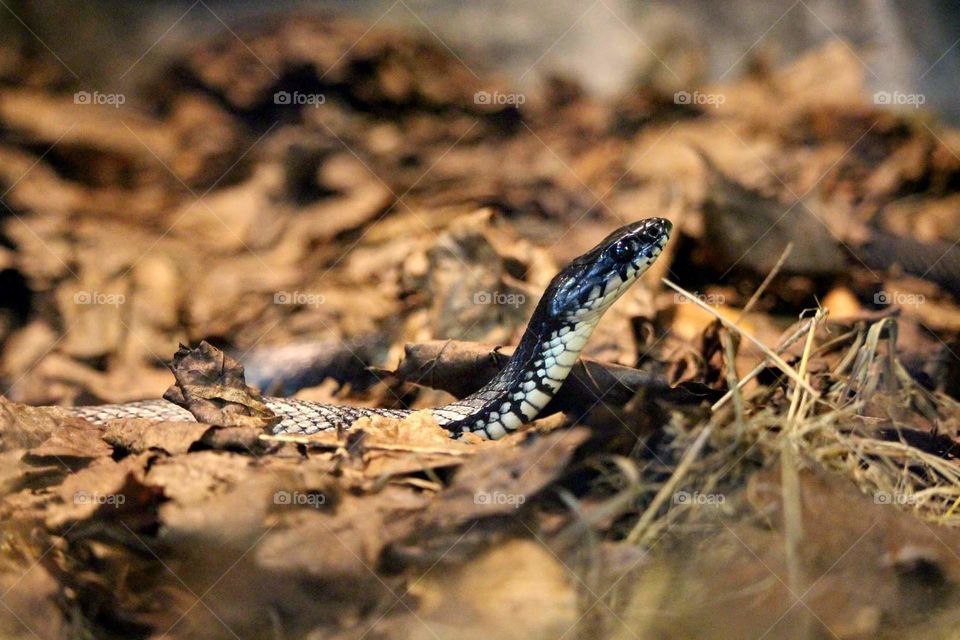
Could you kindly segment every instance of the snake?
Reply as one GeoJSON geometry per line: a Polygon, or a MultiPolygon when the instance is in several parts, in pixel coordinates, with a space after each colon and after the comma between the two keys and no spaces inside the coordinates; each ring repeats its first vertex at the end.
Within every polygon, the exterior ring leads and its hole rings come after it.
{"type": "MultiPolygon", "coordinates": [[[[669,219],[647,218],[620,227],[587,252],[574,259],[551,280],[535,309],[514,352],[500,372],[478,391],[454,402],[428,410],[439,425],[457,439],[468,433],[487,439],[499,439],[534,419],[561,389],[575,362],[603,315],[655,261],[665,248],[673,228],[669,219]]],[[[412,414],[411,410],[374,408],[322,403],[291,398],[265,397],[264,403],[280,420],[272,427],[274,435],[309,435],[324,431],[349,428],[359,418],[374,416],[402,419],[412,414]]],[[[190,411],[168,401],[159,399],[134,402],[71,407],[70,413],[101,426],[111,420],[137,418],[158,421],[193,421],[190,411]]]]}

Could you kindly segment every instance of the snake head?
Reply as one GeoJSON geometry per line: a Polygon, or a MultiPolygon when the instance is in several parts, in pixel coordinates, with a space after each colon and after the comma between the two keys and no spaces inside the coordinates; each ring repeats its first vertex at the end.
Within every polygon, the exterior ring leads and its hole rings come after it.
{"type": "Polygon", "coordinates": [[[538,310],[553,319],[569,322],[577,322],[597,318],[613,304],[659,256],[669,239],[673,224],[664,218],[649,218],[621,227],[609,235],[592,249],[573,261],[556,276],[545,293],[538,310]]]}

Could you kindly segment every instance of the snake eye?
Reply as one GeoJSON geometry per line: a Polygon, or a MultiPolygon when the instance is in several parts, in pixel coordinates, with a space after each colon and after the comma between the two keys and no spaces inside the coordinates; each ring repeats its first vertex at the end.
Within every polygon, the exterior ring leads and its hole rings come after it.
{"type": "Polygon", "coordinates": [[[657,229],[652,227],[648,227],[643,234],[644,240],[645,240],[651,243],[655,243],[659,241],[661,237],[661,232],[657,229]]]}
{"type": "Polygon", "coordinates": [[[637,253],[637,243],[631,238],[626,238],[617,242],[612,248],[611,254],[614,260],[619,263],[625,263],[634,259],[637,253]]]}

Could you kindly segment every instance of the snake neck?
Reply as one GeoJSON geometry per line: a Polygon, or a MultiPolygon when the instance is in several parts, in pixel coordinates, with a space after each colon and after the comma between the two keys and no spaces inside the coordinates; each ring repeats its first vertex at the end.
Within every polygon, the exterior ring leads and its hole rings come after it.
{"type": "Polygon", "coordinates": [[[433,410],[433,414],[441,425],[453,434],[474,433],[484,438],[497,439],[536,417],[556,394],[569,374],[573,365],[599,321],[599,315],[550,328],[532,321],[528,327],[541,326],[540,332],[528,328],[507,364],[491,381],[478,391],[458,401],[433,410]]]}

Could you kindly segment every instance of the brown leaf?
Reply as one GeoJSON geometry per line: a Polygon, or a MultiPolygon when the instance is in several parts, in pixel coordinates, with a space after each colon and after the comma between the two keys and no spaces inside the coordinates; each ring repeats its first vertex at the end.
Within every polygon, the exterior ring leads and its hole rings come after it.
{"type": "Polygon", "coordinates": [[[131,456],[118,463],[109,458],[99,459],[86,468],[67,477],[57,489],[57,494],[63,503],[50,506],[45,521],[48,528],[56,530],[78,521],[95,519],[99,521],[107,521],[128,516],[153,519],[144,508],[159,502],[163,489],[144,483],[144,470],[155,455],[143,454],[139,456],[131,456]]]}
{"type": "Polygon", "coordinates": [[[404,615],[400,620],[385,620],[383,632],[403,630],[392,637],[466,638],[477,640],[488,638],[530,640],[559,638],[575,627],[578,618],[577,593],[562,562],[541,544],[531,540],[513,540],[493,548],[470,563],[451,571],[432,571],[410,588],[419,601],[415,614],[404,615]]]}
{"type": "Polygon", "coordinates": [[[89,428],[89,424],[63,409],[55,407],[33,407],[13,403],[0,395],[0,449],[4,450],[37,446],[62,429],[65,424],[89,428]]]}
{"type": "Polygon", "coordinates": [[[589,429],[575,428],[568,431],[552,433],[523,443],[515,447],[491,446],[465,463],[458,471],[453,482],[430,506],[424,518],[435,525],[448,526],[478,518],[515,513],[522,505],[531,500],[547,485],[563,473],[567,464],[576,448],[588,439],[589,429]]]}
{"type": "Polygon", "coordinates": [[[442,560],[453,562],[464,559],[476,550],[508,534],[517,524],[516,514],[564,471],[575,449],[588,438],[589,430],[582,427],[526,439],[518,446],[509,441],[488,442],[478,446],[482,451],[464,463],[458,470],[451,485],[436,496],[417,519],[416,533],[386,548],[381,562],[386,566],[430,566],[442,560]]]}
{"type": "Polygon", "coordinates": [[[113,446],[134,453],[141,453],[149,449],[161,449],[170,454],[187,453],[194,444],[198,442],[211,427],[207,424],[187,422],[158,422],[146,419],[129,419],[127,420],[113,420],[109,422],[102,436],[104,440],[113,446]]]}
{"type": "Polygon", "coordinates": [[[62,587],[40,562],[36,562],[27,567],[7,569],[0,575],[0,590],[3,594],[3,607],[0,607],[0,636],[7,638],[37,638],[45,640],[53,640],[66,637],[69,628],[60,605],[62,601],[62,587]]]}
{"type": "Polygon", "coordinates": [[[70,466],[87,463],[92,459],[108,456],[112,453],[112,449],[102,438],[103,430],[99,428],[90,426],[85,423],[78,425],[67,424],[55,432],[46,440],[42,444],[27,451],[24,457],[25,461],[38,464],[50,464],[58,462],[70,466]]]}
{"type": "Polygon", "coordinates": [[[704,204],[704,216],[707,236],[713,240],[708,245],[719,257],[721,269],[740,264],[764,275],[772,270],[786,246],[793,241],[794,246],[783,266],[785,271],[806,274],[836,274],[843,271],[846,266],[845,256],[834,234],[813,214],[804,211],[805,206],[802,202],[787,203],[744,185],[725,174],[704,152],[696,149],[708,169],[709,186],[704,204]],[[782,212],[795,209],[797,214],[785,220],[782,212]]]}
{"type": "Polygon", "coordinates": [[[280,421],[264,404],[259,391],[245,384],[243,367],[234,359],[203,340],[197,348],[192,350],[182,345],[175,355],[171,368],[177,381],[164,393],[164,398],[189,410],[199,422],[219,426],[249,426],[265,428],[280,421]]]}
{"type": "Polygon", "coordinates": [[[236,485],[248,478],[254,471],[254,461],[251,456],[219,451],[199,451],[186,456],[159,457],[151,466],[146,477],[149,484],[163,487],[164,493],[173,502],[184,504],[199,502],[223,491],[225,487],[236,485]]]}
{"type": "Polygon", "coordinates": [[[66,470],[63,465],[55,464],[40,467],[28,464],[23,461],[24,452],[20,450],[13,450],[0,453],[0,498],[24,488],[40,488],[58,483],[66,470]]]}

